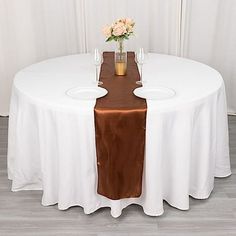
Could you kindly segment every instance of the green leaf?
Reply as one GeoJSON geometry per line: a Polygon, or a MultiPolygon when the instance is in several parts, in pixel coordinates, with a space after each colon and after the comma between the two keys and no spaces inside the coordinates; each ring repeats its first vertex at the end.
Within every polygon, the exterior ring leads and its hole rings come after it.
{"type": "Polygon", "coordinates": [[[112,36],[108,38],[107,38],[106,42],[109,42],[113,40],[113,36],[112,36]]]}

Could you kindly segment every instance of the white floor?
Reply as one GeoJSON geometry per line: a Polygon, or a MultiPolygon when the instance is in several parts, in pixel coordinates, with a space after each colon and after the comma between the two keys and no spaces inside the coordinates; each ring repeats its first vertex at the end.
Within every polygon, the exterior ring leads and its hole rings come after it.
{"type": "Polygon", "coordinates": [[[200,200],[190,199],[191,210],[187,211],[180,211],[165,204],[165,214],[159,217],[147,217],[139,206],[131,206],[125,209],[121,217],[117,219],[111,218],[109,209],[101,209],[91,215],[85,215],[80,207],[73,207],[66,211],[59,211],[56,206],[46,207],[41,206],[41,191],[27,191],[14,193],[10,191],[11,182],[7,178],[7,129],[8,119],[0,116],[0,236],[20,235],[28,236],[43,235],[48,236],[52,235],[61,236],[77,235],[81,236],[85,235],[110,236],[140,235],[151,236],[157,235],[164,236],[170,235],[179,236],[189,236],[193,235],[210,236],[236,236],[236,117],[230,116],[229,118],[231,163],[233,175],[223,179],[215,179],[215,187],[211,197],[207,200],[200,200]]]}

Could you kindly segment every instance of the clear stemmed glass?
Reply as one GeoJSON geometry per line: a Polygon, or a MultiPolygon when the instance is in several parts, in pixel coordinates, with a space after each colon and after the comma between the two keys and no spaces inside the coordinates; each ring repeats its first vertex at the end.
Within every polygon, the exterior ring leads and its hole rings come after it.
{"type": "Polygon", "coordinates": [[[96,84],[101,85],[104,83],[101,81],[99,81],[99,68],[103,62],[103,57],[102,55],[97,48],[96,48],[94,52],[94,62],[96,70],[96,84]]]}
{"type": "Polygon", "coordinates": [[[144,49],[142,48],[140,48],[138,52],[135,53],[135,61],[140,67],[140,80],[135,82],[137,83],[135,84],[141,85],[143,84],[142,75],[143,70],[142,72],[144,61],[145,63],[145,56],[144,49]]]}

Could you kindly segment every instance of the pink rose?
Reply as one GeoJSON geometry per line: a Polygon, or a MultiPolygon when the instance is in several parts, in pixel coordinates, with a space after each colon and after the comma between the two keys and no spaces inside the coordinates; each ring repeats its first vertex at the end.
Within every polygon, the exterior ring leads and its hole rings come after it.
{"type": "Polygon", "coordinates": [[[105,26],[102,31],[104,32],[102,33],[106,36],[105,37],[109,38],[111,35],[111,30],[112,30],[110,26],[105,26]]]}
{"type": "Polygon", "coordinates": [[[120,22],[116,24],[113,26],[113,35],[116,36],[120,36],[126,33],[127,33],[127,31],[124,23],[120,22]]]}

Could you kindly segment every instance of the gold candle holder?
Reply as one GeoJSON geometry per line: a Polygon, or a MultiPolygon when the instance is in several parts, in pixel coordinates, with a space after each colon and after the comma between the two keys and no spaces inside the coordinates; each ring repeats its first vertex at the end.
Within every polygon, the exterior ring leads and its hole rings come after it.
{"type": "Polygon", "coordinates": [[[125,52],[119,53],[121,52],[115,52],[115,74],[119,76],[122,76],[126,75],[127,67],[127,53],[125,52]]]}
{"type": "Polygon", "coordinates": [[[116,62],[115,65],[115,74],[121,76],[122,76],[126,75],[127,65],[127,63],[125,62],[116,62]]]}

